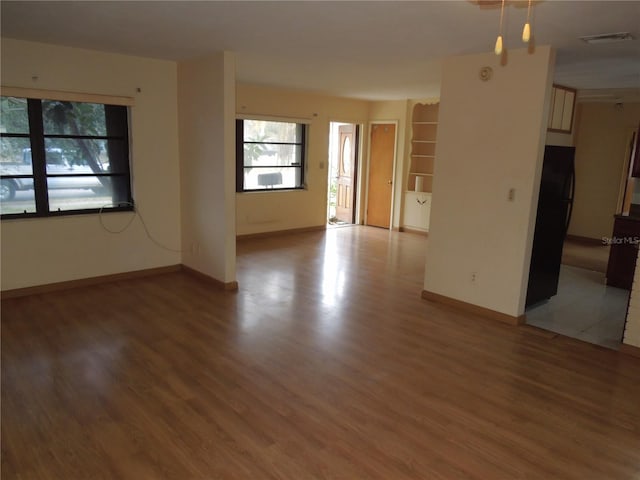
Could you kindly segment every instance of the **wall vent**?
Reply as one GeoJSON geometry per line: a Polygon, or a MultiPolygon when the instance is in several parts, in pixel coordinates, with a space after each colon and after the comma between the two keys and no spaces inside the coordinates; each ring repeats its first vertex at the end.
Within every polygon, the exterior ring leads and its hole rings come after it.
{"type": "Polygon", "coordinates": [[[598,44],[611,43],[625,41],[634,40],[634,37],[628,32],[619,32],[617,33],[611,33],[578,37],[584,42],[591,45],[598,44]]]}

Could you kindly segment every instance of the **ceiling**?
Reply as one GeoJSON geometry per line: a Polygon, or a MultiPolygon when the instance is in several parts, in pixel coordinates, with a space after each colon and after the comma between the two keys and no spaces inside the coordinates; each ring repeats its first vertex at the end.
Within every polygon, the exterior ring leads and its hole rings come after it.
{"type": "MultiPolygon", "coordinates": [[[[317,91],[334,95],[376,100],[430,97],[439,95],[441,59],[447,56],[492,51],[499,25],[500,8],[481,8],[472,1],[452,1],[171,1],[56,2],[4,1],[0,3],[2,36],[7,37],[176,61],[224,50],[236,52],[238,81],[317,91]]],[[[533,31],[537,45],[551,44],[558,50],[555,82],[580,89],[628,89],[640,87],[640,1],[564,1],[549,0],[533,2],[533,31]],[[635,37],[634,41],[592,46],[578,40],[579,36],[627,31],[635,37]]],[[[506,48],[523,48],[520,36],[527,12],[526,3],[516,1],[507,6],[505,14],[506,48]]]]}

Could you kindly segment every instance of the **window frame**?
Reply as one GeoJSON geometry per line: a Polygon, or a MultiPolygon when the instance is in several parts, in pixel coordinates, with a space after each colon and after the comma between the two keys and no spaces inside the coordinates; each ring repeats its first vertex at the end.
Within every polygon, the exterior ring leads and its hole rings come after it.
{"type": "Polygon", "coordinates": [[[29,140],[32,171],[31,175],[21,174],[1,174],[0,179],[33,179],[33,187],[35,212],[5,213],[0,215],[1,220],[25,218],[40,218],[129,211],[135,211],[132,193],[132,184],[130,146],[130,110],[128,105],[91,100],[59,100],[42,96],[36,97],[26,97],[3,92],[1,97],[13,97],[27,101],[27,110],[29,130],[27,133],[0,132],[0,138],[23,138],[29,140]],[[72,139],[114,141],[123,141],[120,162],[121,172],[85,173],[47,173],[47,152],[46,139],[72,139]],[[109,206],[61,210],[50,210],[49,199],[49,191],[47,178],[61,178],[64,177],[106,177],[111,178],[124,177],[123,188],[123,196],[127,198],[114,203],[109,206]],[[75,103],[91,103],[103,105],[105,109],[105,125],[107,130],[105,135],[67,134],[45,134],[42,104],[46,101],[69,101],[75,103]],[[123,133],[119,135],[110,135],[109,130],[114,127],[123,133]]]}
{"type": "Polygon", "coordinates": [[[306,122],[294,119],[266,118],[262,118],[258,117],[246,117],[236,118],[236,192],[238,193],[298,191],[307,189],[306,178],[306,170],[309,125],[306,122]],[[267,188],[244,188],[244,169],[250,167],[245,167],[244,148],[245,144],[284,145],[292,145],[300,147],[300,166],[295,165],[289,166],[275,165],[256,167],[254,166],[249,168],[300,168],[300,185],[293,187],[267,188]],[[260,121],[293,124],[300,129],[300,137],[299,141],[293,142],[257,142],[253,141],[247,142],[244,141],[244,121],[260,121]]]}

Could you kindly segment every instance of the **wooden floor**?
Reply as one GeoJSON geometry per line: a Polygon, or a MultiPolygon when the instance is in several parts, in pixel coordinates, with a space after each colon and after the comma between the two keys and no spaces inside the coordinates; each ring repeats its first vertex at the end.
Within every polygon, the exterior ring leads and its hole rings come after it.
{"type": "Polygon", "coordinates": [[[551,338],[529,327],[507,326],[421,301],[425,237],[362,227],[351,227],[285,237],[259,238],[239,242],[238,293],[219,292],[182,272],[12,300],[2,304],[2,479],[374,479],[640,479],[640,359],[563,337],[551,338]]]}

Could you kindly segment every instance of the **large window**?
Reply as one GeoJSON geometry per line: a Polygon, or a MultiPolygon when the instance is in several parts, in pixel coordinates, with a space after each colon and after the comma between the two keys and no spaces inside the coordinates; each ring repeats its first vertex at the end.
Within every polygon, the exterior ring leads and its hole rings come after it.
{"type": "Polygon", "coordinates": [[[267,190],[300,189],[304,188],[304,172],[306,141],[306,124],[276,121],[250,120],[237,120],[236,129],[237,192],[267,190]]]}
{"type": "Polygon", "coordinates": [[[3,218],[16,217],[47,216],[115,210],[132,210],[130,178],[127,106],[121,106],[67,101],[32,99],[5,96],[0,98],[0,211],[3,218]]]}

